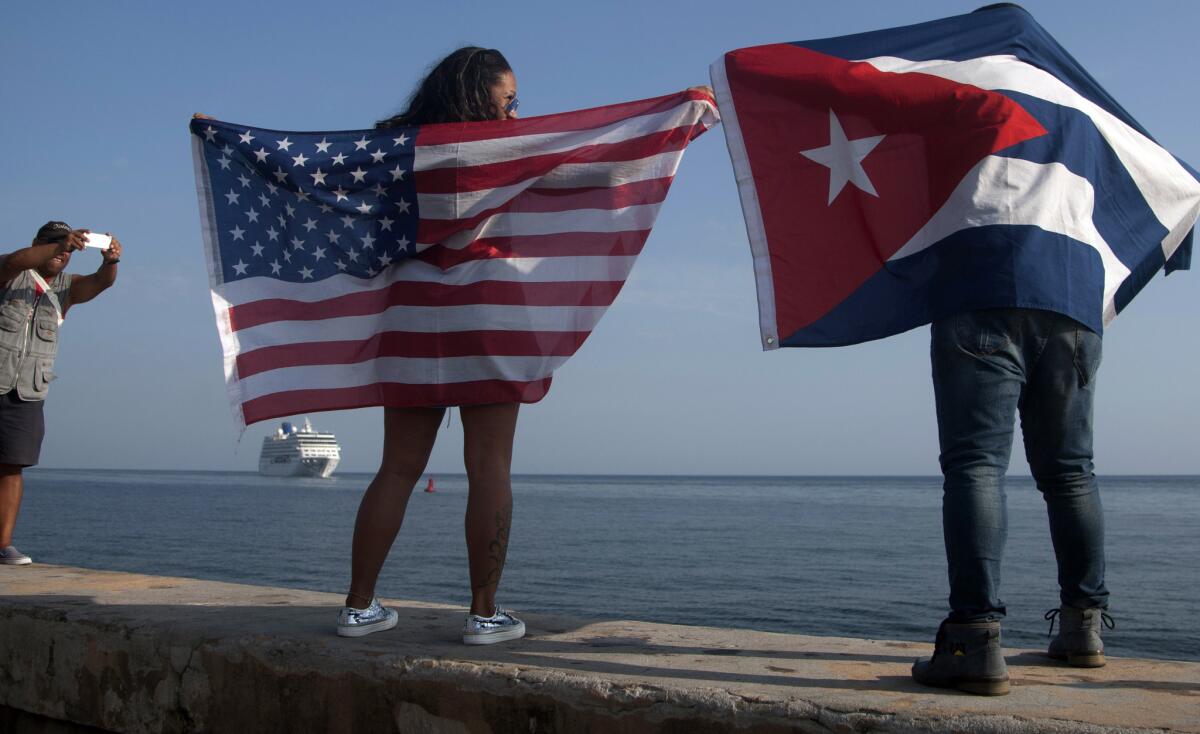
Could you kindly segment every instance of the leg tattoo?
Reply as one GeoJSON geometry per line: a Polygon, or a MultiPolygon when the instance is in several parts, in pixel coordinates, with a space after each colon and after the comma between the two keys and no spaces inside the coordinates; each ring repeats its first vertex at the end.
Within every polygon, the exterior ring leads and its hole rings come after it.
{"type": "Polygon", "coordinates": [[[495,515],[496,534],[493,540],[489,543],[489,558],[492,562],[492,566],[482,581],[476,587],[482,589],[498,584],[505,563],[510,531],[513,503],[511,500],[495,515]]]}

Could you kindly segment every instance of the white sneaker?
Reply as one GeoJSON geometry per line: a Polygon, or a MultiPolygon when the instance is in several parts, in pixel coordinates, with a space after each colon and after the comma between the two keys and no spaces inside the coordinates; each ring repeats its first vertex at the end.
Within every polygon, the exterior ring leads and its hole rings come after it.
{"type": "Polygon", "coordinates": [[[0,565],[27,565],[32,563],[32,559],[28,556],[20,552],[15,546],[10,545],[0,549],[0,565]]]}
{"type": "Polygon", "coordinates": [[[339,614],[337,622],[337,635],[347,637],[357,637],[394,628],[398,622],[398,613],[394,610],[383,607],[375,597],[366,609],[358,609],[351,607],[343,607],[339,614]]]}
{"type": "Polygon", "coordinates": [[[463,637],[464,644],[473,645],[486,645],[520,638],[525,635],[525,626],[523,622],[497,606],[495,614],[489,617],[484,617],[473,614],[468,615],[464,628],[463,637]]]}

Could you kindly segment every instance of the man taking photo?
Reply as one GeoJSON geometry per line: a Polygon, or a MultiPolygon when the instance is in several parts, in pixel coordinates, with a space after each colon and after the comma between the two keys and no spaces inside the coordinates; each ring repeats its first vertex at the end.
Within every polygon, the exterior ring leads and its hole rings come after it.
{"type": "Polygon", "coordinates": [[[12,545],[12,536],[23,492],[23,467],[37,465],[44,433],[43,403],[48,391],[58,344],[58,330],[68,309],[75,304],[89,301],[115,283],[122,245],[114,238],[102,254],[103,262],[95,273],[83,276],[64,273],[73,252],[86,247],[88,231],[72,229],[63,222],[51,221],[40,228],[30,246],[0,257],[0,565],[25,565],[32,560],[12,545]]]}

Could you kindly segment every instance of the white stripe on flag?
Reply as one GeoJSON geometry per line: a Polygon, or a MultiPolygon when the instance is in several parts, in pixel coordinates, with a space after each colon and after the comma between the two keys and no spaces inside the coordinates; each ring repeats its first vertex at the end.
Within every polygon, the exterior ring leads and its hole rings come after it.
{"type": "Polygon", "coordinates": [[[728,81],[724,55],[710,66],[710,77],[722,116],[724,133],[734,172],[751,249],[759,312],[761,346],[765,350],[779,349],[779,345],[770,252],[766,236],[757,190],[728,81]]]}
{"type": "Polygon", "coordinates": [[[916,254],[958,231],[989,225],[1027,225],[1064,235],[1094,248],[1100,255],[1104,269],[1104,320],[1107,325],[1116,315],[1113,295],[1130,273],[1129,269],[1120,261],[1094,225],[1095,191],[1090,181],[1073,173],[1060,163],[1039,163],[1000,156],[988,156],[966,174],[941,208],[908,242],[889,259],[893,261],[916,254]]]}
{"type": "Polygon", "coordinates": [[[670,151],[665,153],[629,161],[563,164],[543,175],[532,177],[508,186],[449,194],[418,194],[418,204],[421,219],[450,220],[467,218],[506,202],[530,187],[547,188],[615,187],[630,183],[673,177],[682,157],[682,151],[670,151]]]}
{"type": "Polygon", "coordinates": [[[424,384],[443,384],[484,380],[532,381],[544,378],[567,361],[568,357],[519,356],[515,357],[472,356],[468,357],[425,358],[383,357],[361,363],[291,367],[263,372],[241,379],[244,398],[250,400],[279,392],[310,389],[344,389],[383,383],[424,384]]]}
{"type": "Polygon", "coordinates": [[[592,330],[607,309],[602,306],[509,306],[475,304],[459,306],[394,306],[381,313],[325,319],[316,321],[279,321],[246,328],[237,332],[243,354],[264,347],[289,344],[334,341],[362,341],[386,331],[403,331],[421,333],[443,333],[479,330],[545,332],[584,332],[592,330]]]}
{"type": "Polygon", "coordinates": [[[566,152],[580,147],[614,143],[691,124],[693,105],[712,105],[704,102],[690,100],[669,110],[625,119],[599,127],[573,131],[524,135],[437,145],[419,145],[415,147],[414,170],[421,171],[482,165],[517,160],[533,155],[545,155],[566,152]]]}
{"type": "Polygon", "coordinates": [[[917,62],[894,57],[878,57],[864,60],[883,72],[919,72],[990,90],[1008,90],[1031,95],[1055,104],[1079,110],[1089,117],[1127,170],[1158,220],[1169,231],[1161,244],[1164,258],[1169,258],[1200,216],[1200,183],[1166,150],[1096,104],[1076,92],[1051,74],[1028,64],[1010,55],[996,55],[961,61],[934,60],[917,62]]]}
{"type": "Polygon", "coordinates": [[[486,218],[473,228],[457,232],[438,243],[418,243],[418,247],[427,247],[438,244],[450,249],[463,249],[475,240],[484,237],[498,237],[560,234],[566,236],[573,232],[598,232],[603,233],[650,230],[662,205],[658,203],[613,209],[579,209],[562,212],[531,213],[527,212],[500,212],[486,218]]]}
{"type": "Polygon", "coordinates": [[[396,282],[435,283],[458,286],[487,281],[526,283],[621,281],[627,278],[636,260],[636,255],[623,256],[599,256],[504,258],[468,261],[444,270],[434,265],[418,260],[407,260],[393,266],[375,279],[365,280],[346,275],[333,276],[322,281],[293,283],[262,276],[233,281],[222,286],[222,294],[227,301],[238,304],[270,299],[280,299],[311,303],[337,297],[380,290],[396,282]]]}

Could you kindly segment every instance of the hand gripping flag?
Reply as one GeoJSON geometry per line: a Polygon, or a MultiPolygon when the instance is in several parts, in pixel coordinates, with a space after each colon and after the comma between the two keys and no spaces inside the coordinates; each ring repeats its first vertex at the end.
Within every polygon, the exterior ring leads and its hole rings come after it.
{"type": "Polygon", "coordinates": [[[344,132],[282,132],[201,119],[191,121],[198,195],[213,301],[224,354],[227,388],[240,425],[297,413],[374,406],[435,406],[540,400],[548,391],[553,371],[577,351],[620,290],[646,240],[688,143],[718,120],[714,104],[706,94],[688,92],[648,100],[528,119],[344,132]]]}
{"type": "Polygon", "coordinates": [[[824,40],[733,50],[711,66],[711,74],[738,183],[754,261],[763,347],[844,345],[884,337],[967,309],[1025,307],[1063,312],[1099,333],[1158,270],[1188,267],[1192,228],[1200,212],[1200,185],[1196,172],[1164,151],[1022,8],[1002,6],[924,24],[824,40]]]}

